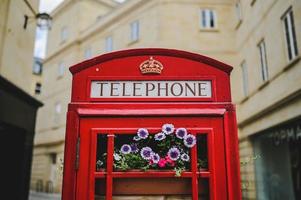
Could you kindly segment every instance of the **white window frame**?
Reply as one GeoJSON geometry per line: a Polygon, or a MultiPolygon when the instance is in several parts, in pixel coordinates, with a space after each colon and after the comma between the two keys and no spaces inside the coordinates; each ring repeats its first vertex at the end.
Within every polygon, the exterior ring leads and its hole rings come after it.
{"type": "Polygon", "coordinates": [[[42,68],[43,66],[41,62],[35,61],[34,60],[33,67],[33,74],[37,75],[41,75],[42,73],[42,68]]]}
{"type": "Polygon", "coordinates": [[[140,29],[139,31],[140,27],[139,20],[135,20],[137,21],[134,21],[130,24],[131,32],[130,38],[131,42],[134,42],[139,40],[139,35],[140,29]]]}
{"type": "Polygon", "coordinates": [[[63,26],[61,29],[61,42],[63,42],[67,40],[68,38],[69,31],[67,26],[63,26]]]}
{"type": "Polygon", "coordinates": [[[265,81],[267,81],[269,78],[268,66],[267,59],[266,46],[265,41],[263,38],[258,44],[259,53],[260,57],[261,69],[262,80],[265,81]]]}
{"type": "Polygon", "coordinates": [[[286,44],[287,58],[289,62],[295,59],[298,55],[299,54],[298,49],[295,27],[294,20],[293,12],[292,8],[289,8],[285,13],[282,18],[284,30],[284,33],[286,44]]]}
{"type": "Polygon", "coordinates": [[[58,63],[58,78],[63,77],[65,72],[65,65],[63,61],[62,61],[58,63]]]}
{"type": "Polygon", "coordinates": [[[217,27],[217,20],[216,11],[213,9],[200,9],[200,25],[201,29],[216,29],[217,27]],[[212,26],[211,21],[213,21],[213,25],[212,26]]]}
{"type": "Polygon", "coordinates": [[[92,57],[92,51],[91,47],[87,47],[84,51],[84,59],[88,59],[92,57]]]}
{"type": "Polygon", "coordinates": [[[113,37],[112,36],[108,36],[107,38],[106,36],[105,43],[105,52],[111,52],[113,49],[113,37]]]}
{"type": "Polygon", "coordinates": [[[249,95],[249,86],[248,71],[246,61],[244,60],[240,65],[242,74],[243,90],[244,95],[245,97],[249,95]]]}

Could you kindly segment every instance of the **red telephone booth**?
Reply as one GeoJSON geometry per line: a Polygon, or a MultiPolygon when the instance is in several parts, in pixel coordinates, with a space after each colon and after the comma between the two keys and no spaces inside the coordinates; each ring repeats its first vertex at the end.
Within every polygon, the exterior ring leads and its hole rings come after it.
{"type": "Polygon", "coordinates": [[[237,130],[234,106],[231,102],[230,85],[230,74],[232,67],[210,58],[200,55],[183,51],[166,49],[133,49],[105,54],[72,66],[69,70],[73,73],[72,92],[72,98],[68,108],[65,147],[64,176],[63,183],[63,200],[75,200],[97,199],[102,196],[109,200],[118,195],[190,195],[193,200],[199,199],[234,200],[241,200],[237,130]]]}

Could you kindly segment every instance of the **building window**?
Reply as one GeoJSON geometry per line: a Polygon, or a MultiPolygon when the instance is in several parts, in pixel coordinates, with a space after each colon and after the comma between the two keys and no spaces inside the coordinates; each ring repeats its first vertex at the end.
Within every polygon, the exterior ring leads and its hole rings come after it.
{"type": "Polygon", "coordinates": [[[33,69],[33,74],[40,75],[42,74],[42,60],[38,58],[34,58],[33,69]]]}
{"type": "Polygon", "coordinates": [[[139,38],[139,21],[135,21],[130,24],[131,32],[131,42],[137,41],[139,38]]]}
{"type": "Polygon", "coordinates": [[[60,62],[58,65],[58,78],[63,77],[65,71],[65,67],[64,62],[60,62]]]}
{"type": "Polygon", "coordinates": [[[62,26],[61,33],[61,42],[63,42],[67,40],[68,36],[68,27],[64,26],[63,28],[62,26]]]}
{"type": "Polygon", "coordinates": [[[263,200],[290,199],[294,200],[301,199],[301,189],[300,185],[301,177],[301,141],[298,137],[300,134],[301,127],[300,118],[290,122],[288,122],[259,133],[255,135],[251,138],[253,144],[255,156],[261,156],[254,161],[255,167],[255,179],[257,191],[257,199],[263,200]]]}
{"type": "Polygon", "coordinates": [[[50,153],[50,157],[51,161],[52,164],[56,164],[57,162],[57,154],[55,153],[50,153]]]}
{"type": "Polygon", "coordinates": [[[286,43],[288,58],[289,61],[293,60],[298,54],[297,42],[295,30],[294,20],[292,8],[290,8],[285,14],[282,19],[283,21],[285,31],[286,43]]]}
{"type": "Polygon", "coordinates": [[[55,112],[56,114],[60,114],[61,112],[61,103],[59,102],[58,101],[55,105],[55,112]]]}
{"type": "Polygon", "coordinates": [[[259,54],[260,54],[261,68],[262,79],[263,81],[267,81],[268,79],[268,68],[267,61],[266,50],[265,41],[263,40],[258,44],[259,54]]]}
{"type": "Polygon", "coordinates": [[[84,59],[88,59],[92,57],[92,51],[90,47],[89,46],[86,50],[85,48],[84,55],[84,59]]]}
{"type": "Polygon", "coordinates": [[[200,12],[200,25],[202,29],[211,29],[216,28],[216,14],[214,10],[208,9],[202,9],[200,12]]]}
{"type": "Polygon", "coordinates": [[[55,105],[55,107],[54,110],[55,108],[54,113],[54,122],[55,124],[59,124],[60,119],[60,115],[62,111],[62,107],[60,102],[56,102],[55,105]]]}
{"type": "Polygon", "coordinates": [[[241,64],[242,78],[243,84],[243,88],[244,96],[248,96],[249,92],[248,74],[248,71],[247,66],[245,61],[244,60],[241,64]]]}
{"type": "Polygon", "coordinates": [[[112,36],[108,36],[107,38],[106,36],[105,43],[105,51],[107,52],[111,52],[113,49],[113,40],[112,36]]]}
{"type": "Polygon", "coordinates": [[[237,2],[236,2],[235,6],[236,14],[238,21],[242,21],[242,17],[241,2],[239,1],[237,2]]]}
{"type": "Polygon", "coordinates": [[[35,94],[40,94],[41,92],[41,87],[42,87],[41,83],[37,82],[35,86],[35,94]]]}

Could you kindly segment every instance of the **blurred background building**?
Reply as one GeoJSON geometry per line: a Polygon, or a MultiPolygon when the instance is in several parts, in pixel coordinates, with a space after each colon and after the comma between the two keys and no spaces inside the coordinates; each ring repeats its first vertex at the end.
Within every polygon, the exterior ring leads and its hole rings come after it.
{"type": "Polygon", "coordinates": [[[36,13],[39,1],[37,0],[24,1],[2,0],[0,3],[0,94],[0,151],[1,163],[0,167],[1,171],[0,182],[1,186],[0,191],[1,198],[6,198],[20,200],[27,199],[30,185],[30,177],[32,156],[33,144],[33,140],[35,132],[36,111],[43,104],[34,98],[36,85],[39,83],[41,77],[33,71],[33,58],[36,23],[36,13]]]}
{"type": "Polygon", "coordinates": [[[66,115],[67,105],[70,100],[71,84],[71,75],[68,70],[69,66],[101,54],[117,50],[132,48],[149,47],[176,48],[206,55],[234,66],[232,74],[232,95],[237,107],[237,114],[239,130],[242,183],[242,187],[244,199],[301,199],[301,69],[300,56],[301,32],[301,1],[295,0],[247,0],[128,0],[122,3],[112,0],[64,0],[51,14],[53,21],[52,29],[48,32],[47,51],[43,64],[43,73],[38,98],[44,103],[44,107],[39,110],[37,121],[34,154],[31,179],[31,189],[36,191],[60,193],[62,177],[59,169],[63,158],[66,115]]]}

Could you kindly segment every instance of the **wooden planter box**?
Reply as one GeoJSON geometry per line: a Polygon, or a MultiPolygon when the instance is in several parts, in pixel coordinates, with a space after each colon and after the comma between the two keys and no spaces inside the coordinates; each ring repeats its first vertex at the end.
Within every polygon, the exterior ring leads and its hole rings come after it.
{"type": "MultiPolygon", "coordinates": [[[[131,171],[123,172],[113,172],[113,195],[191,195],[192,191],[191,182],[191,172],[184,172],[181,177],[174,177],[174,171],[158,171],[154,170],[143,172],[135,170],[131,171]]],[[[199,177],[198,181],[199,195],[206,197],[208,197],[209,186],[208,179],[209,173],[206,171],[202,172],[198,172],[199,177]]],[[[95,194],[101,196],[105,195],[106,187],[106,181],[105,177],[103,178],[96,179],[95,186],[95,194]]]]}

